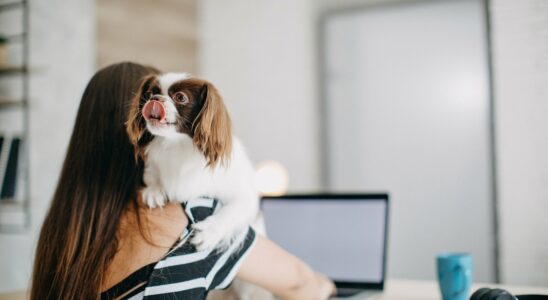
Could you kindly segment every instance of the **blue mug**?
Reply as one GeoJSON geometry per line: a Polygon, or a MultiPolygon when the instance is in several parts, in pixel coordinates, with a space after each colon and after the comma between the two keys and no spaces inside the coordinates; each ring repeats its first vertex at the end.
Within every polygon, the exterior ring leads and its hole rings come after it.
{"type": "Polygon", "coordinates": [[[437,256],[437,266],[438,280],[443,300],[467,300],[469,294],[472,281],[472,258],[471,254],[465,253],[445,253],[437,256]]]}

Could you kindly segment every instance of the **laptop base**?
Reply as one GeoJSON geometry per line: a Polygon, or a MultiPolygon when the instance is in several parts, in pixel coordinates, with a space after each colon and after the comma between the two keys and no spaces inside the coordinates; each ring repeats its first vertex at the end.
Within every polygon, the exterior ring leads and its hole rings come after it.
{"type": "Polygon", "coordinates": [[[339,299],[352,300],[365,300],[376,299],[382,293],[381,291],[373,290],[354,289],[346,288],[340,288],[337,290],[337,294],[335,297],[329,298],[335,300],[339,299]]]}

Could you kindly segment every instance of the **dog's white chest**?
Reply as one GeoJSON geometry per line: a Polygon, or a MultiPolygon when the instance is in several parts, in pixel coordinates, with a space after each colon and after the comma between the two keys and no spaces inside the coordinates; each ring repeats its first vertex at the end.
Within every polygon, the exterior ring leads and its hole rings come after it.
{"type": "Polygon", "coordinates": [[[165,145],[159,142],[149,144],[147,151],[147,162],[145,168],[145,175],[146,179],[155,181],[163,190],[168,198],[179,201],[184,201],[192,197],[207,195],[213,196],[215,177],[213,172],[207,168],[205,159],[201,153],[197,151],[191,143],[185,143],[165,145]]]}

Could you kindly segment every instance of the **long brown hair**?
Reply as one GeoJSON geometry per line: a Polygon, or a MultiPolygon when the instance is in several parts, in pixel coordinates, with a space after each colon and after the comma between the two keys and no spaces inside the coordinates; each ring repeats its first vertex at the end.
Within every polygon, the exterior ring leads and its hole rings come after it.
{"type": "Polygon", "coordinates": [[[143,163],[135,162],[133,149],[126,132],[124,124],[128,116],[130,100],[137,91],[140,79],[151,74],[158,74],[157,70],[132,63],[119,63],[102,69],[95,74],[86,88],[80,104],[70,142],[57,187],[49,210],[42,227],[37,247],[32,278],[31,299],[98,299],[101,285],[107,268],[117,249],[116,235],[120,217],[129,204],[137,208],[137,192],[142,183],[143,163]]]}

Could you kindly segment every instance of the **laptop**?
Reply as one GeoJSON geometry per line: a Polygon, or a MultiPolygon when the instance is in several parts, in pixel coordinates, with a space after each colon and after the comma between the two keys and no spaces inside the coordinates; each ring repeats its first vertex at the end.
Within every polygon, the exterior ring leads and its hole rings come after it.
{"type": "Polygon", "coordinates": [[[316,271],[324,274],[334,281],[338,291],[337,298],[352,299],[370,299],[382,292],[385,280],[388,224],[388,194],[308,194],[306,195],[288,195],[272,197],[263,197],[261,205],[266,225],[266,230],[268,237],[289,252],[303,260],[316,271]]]}

